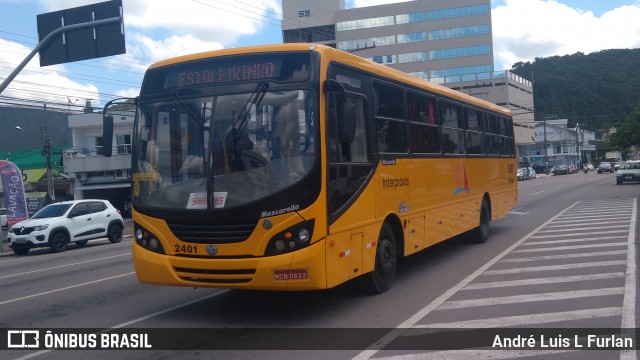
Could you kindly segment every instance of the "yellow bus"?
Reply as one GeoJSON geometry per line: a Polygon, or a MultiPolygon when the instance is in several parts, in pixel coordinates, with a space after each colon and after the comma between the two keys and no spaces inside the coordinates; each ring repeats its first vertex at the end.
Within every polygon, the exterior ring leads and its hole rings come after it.
{"type": "MultiPolygon", "coordinates": [[[[517,201],[516,157],[511,113],[503,108],[333,48],[311,44],[282,44],[229,49],[183,56],[155,63],[147,70],[136,103],[132,158],[132,213],[134,225],[133,260],[139,282],[162,285],[298,291],[331,288],[353,279],[376,294],[388,290],[394,281],[398,259],[465,232],[476,242],[487,241],[490,221],[505,216],[517,201]]],[[[113,126],[108,104],[105,108],[105,139],[110,138],[113,126]]],[[[112,154],[105,140],[105,154],[112,154]]]]}

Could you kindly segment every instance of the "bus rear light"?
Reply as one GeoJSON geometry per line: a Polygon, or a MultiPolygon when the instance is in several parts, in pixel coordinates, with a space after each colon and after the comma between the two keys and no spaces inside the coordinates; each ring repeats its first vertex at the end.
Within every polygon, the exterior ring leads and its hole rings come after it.
{"type": "Polygon", "coordinates": [[[157,253],[161,254],[165,254],[164,249],[161,243],[155,235],[142,227],[135,222],[134,229],[135,239],[136,243],[147,250],[157,253]]]}
{"type": "Polygon", "coordinates": [[[314,220],[312,219],[293,226],[292,227],[281,232],[272,237],[267,246],[265,253],[266,256],[277,255],[293,251],[298,250],[309,245],[313,230],[314,224],[314,220]]]}

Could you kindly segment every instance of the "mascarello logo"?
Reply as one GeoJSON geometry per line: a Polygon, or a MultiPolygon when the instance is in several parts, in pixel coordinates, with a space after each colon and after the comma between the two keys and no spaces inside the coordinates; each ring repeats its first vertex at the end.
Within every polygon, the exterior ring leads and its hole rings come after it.
{"type": "Polygon", "coordinates": [[[466,169],[463,164],[458,163],[455,170],[456,176],[456,183],[458,187],[455,189],[454,194],[458,194],[462,192],[470,193],[470,189],[469,187],[468,180],[466,172],[466,169]]]}

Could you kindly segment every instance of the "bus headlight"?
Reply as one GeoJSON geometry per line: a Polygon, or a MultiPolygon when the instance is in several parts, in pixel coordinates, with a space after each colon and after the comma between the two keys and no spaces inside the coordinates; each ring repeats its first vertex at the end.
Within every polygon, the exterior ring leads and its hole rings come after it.
{"type": "Polygon", "coordinates": [[[276,255],[298,250],[309,245],[312,235],[315,221],[312,219],[293,226],[279,233],[272,237],[265,252],[265,256],[276,255]]]}
{"type": "Polygon", "coordinates": [[[306,243],[310,240],[310,233],[308,229],[304,228],[302,228],[298,233],[298,238],[301,242],[306,243]]]}
{"type": "Polygon", "coordinates": [[[150,251],[161,254],[165,254],[164,248],[161,243],[155,235],[149,231],[142,227],[136,223],[134,223],[134,228],[135,240],[138,245],[150,251]]]}

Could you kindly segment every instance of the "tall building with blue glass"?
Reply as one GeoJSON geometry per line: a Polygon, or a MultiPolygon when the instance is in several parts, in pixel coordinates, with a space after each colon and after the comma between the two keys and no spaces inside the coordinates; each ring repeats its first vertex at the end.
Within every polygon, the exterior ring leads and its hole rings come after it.
{"type": "Polygon", "coordinates": [[[534,111],[532,83],[502,69],[494,69],[492,25],[490,0],[416,0],[384,5],[346,9],[344,0],[282,0],[283,10],[282,30],[284,43],[297,42],[320,43],[350,52],[373,61],[480,98],[511,109],[514,113],[515,135],[519,153],[534,142],[534,111]]]}

